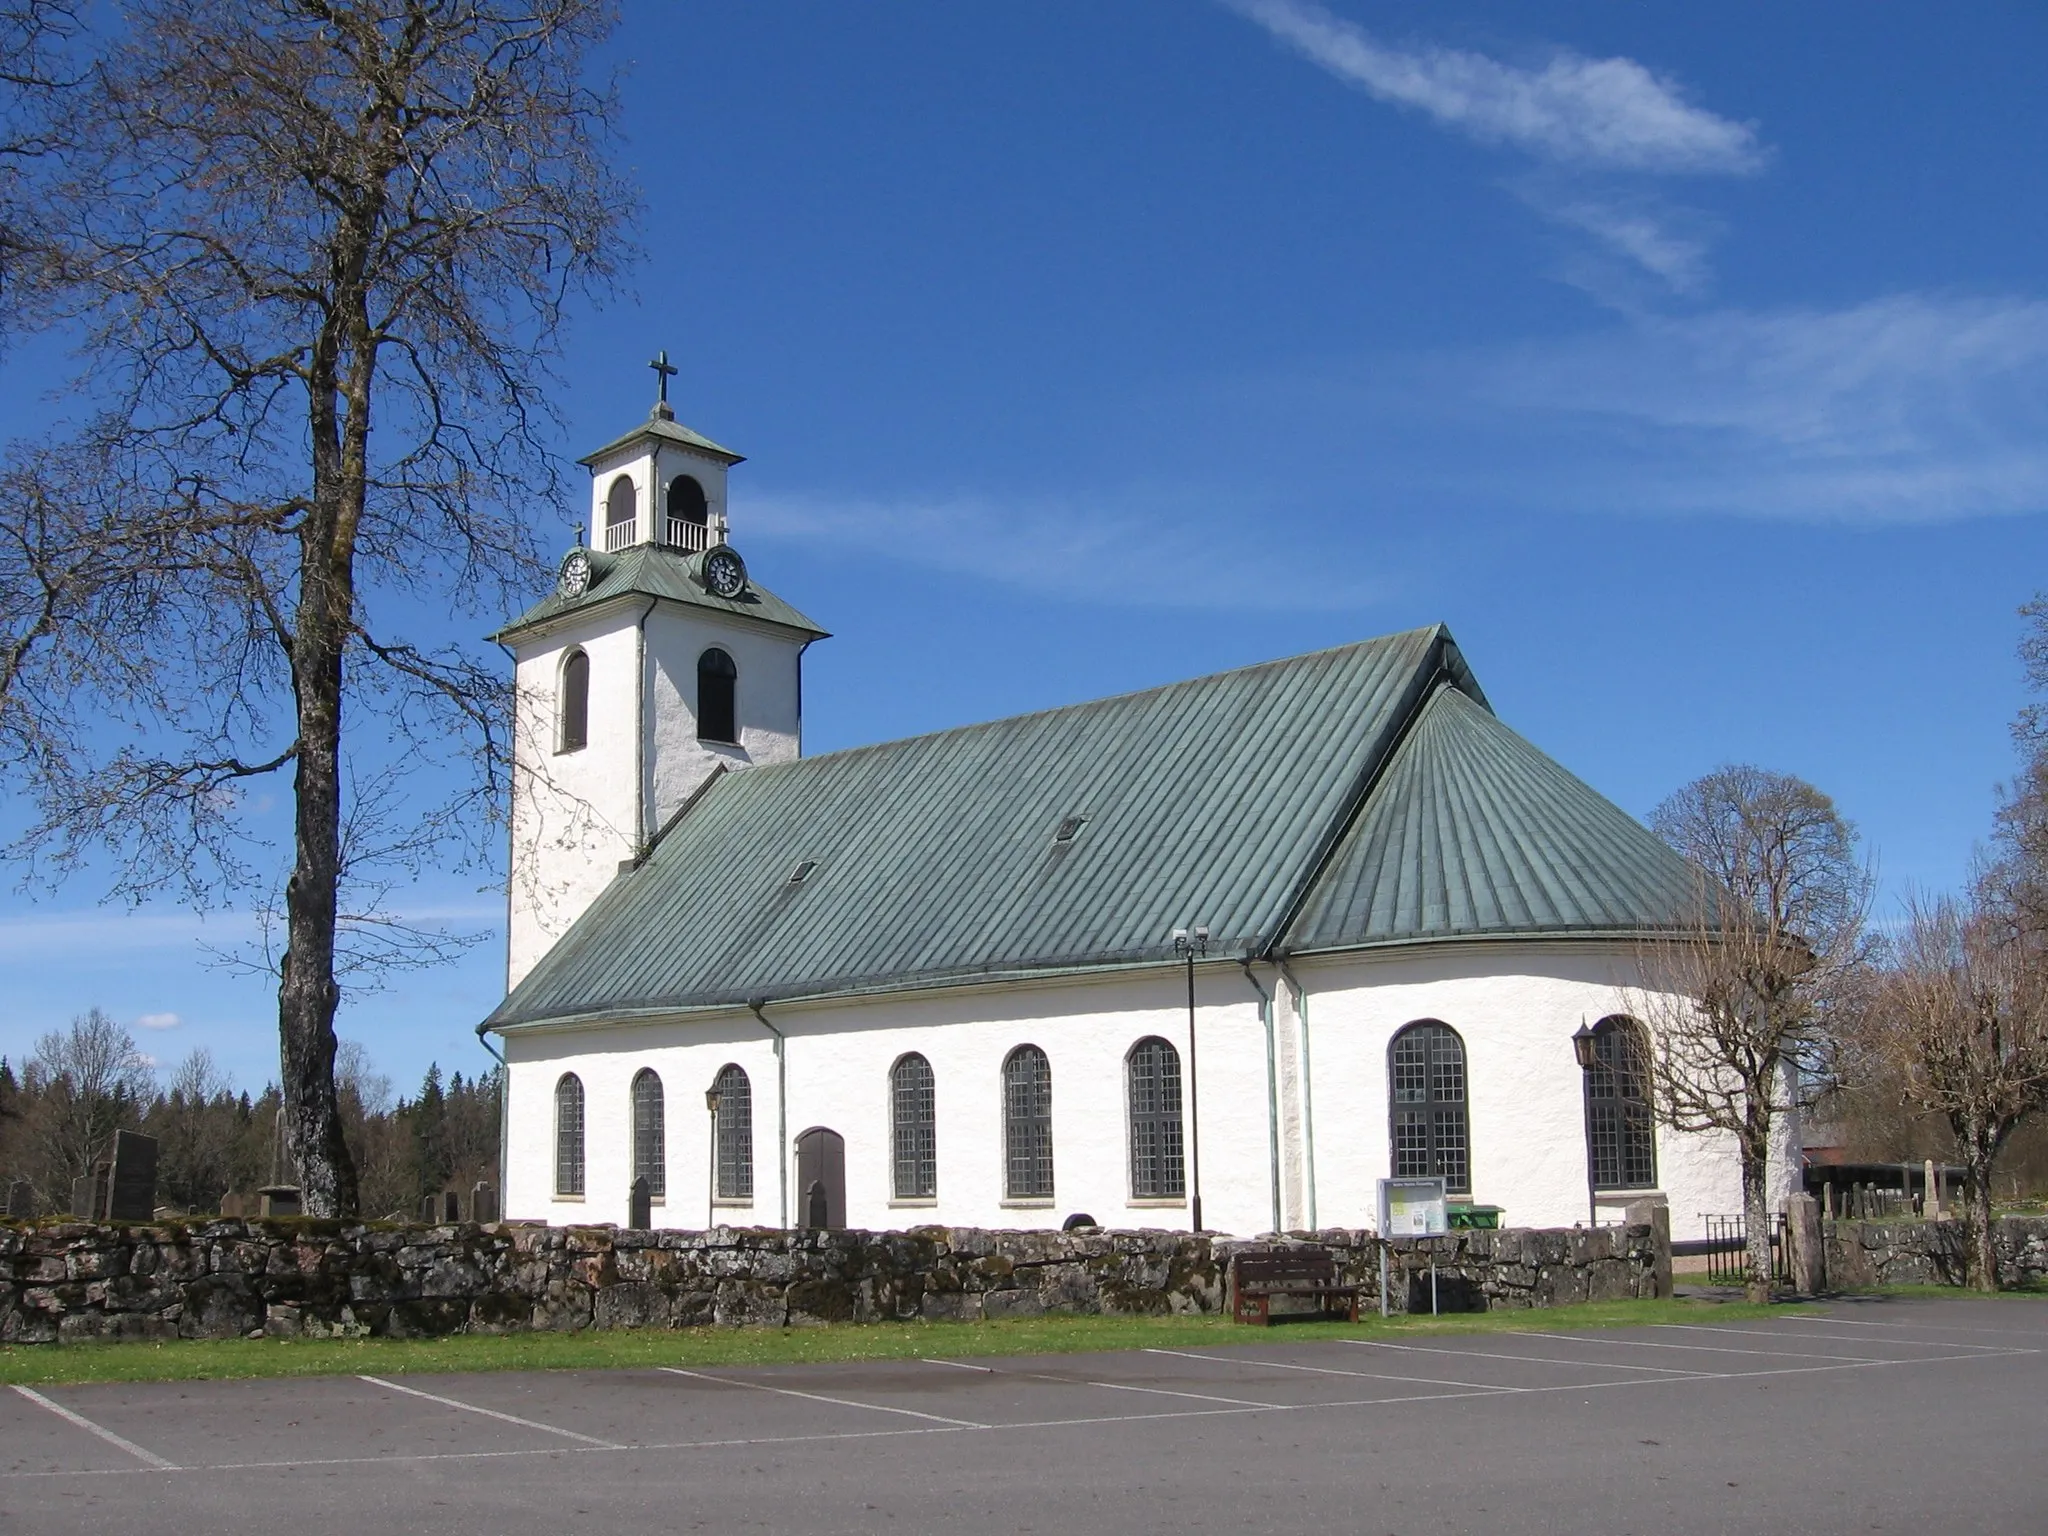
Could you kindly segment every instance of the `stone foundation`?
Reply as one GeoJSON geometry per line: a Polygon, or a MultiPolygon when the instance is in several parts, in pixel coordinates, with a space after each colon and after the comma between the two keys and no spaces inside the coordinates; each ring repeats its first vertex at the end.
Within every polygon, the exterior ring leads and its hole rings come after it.
{"type": "MultiPolygon", "coordinates": [[[[897,1232],[756,1230],[642,1231],[501,1224],[418,1227],[346,1225],[307,1218],[126,1226],[0,1222],[0,1343],[123,1338],[434,1336],[460,1332],[791,1325],[902,1320],[972,1320],[1056,1313],[1157,1314],[1226,1312],[1229,1255],[1251,1243],[1166,1231],[1025,1232],[935,1228],[897,1232]]],[[[1437,1252],[1437,1299],[1443,1311],[1473,1311],[1669,1295],[1669,1240],[1654,1223],[1621,1228],[1474,1232],[1388,1243],[1392,1310],[1429,1309],[1429,1249],[1437,1252]]],[[[1368,1231],[1292,1235],[1332,1247],[1366,1310],[1377,1309],[1381,1242],[1368,1231]]]]}
{"type": "MultiPolygon", "coordinates": [[[[1967,1227],[1959,1220],[1937,1221],[1867,1222],[1833,1221],[1825,1223],[1826,1279],[1832,1288],[1853,1289],[1904,1284],[1971,1285],[1972,1252],[1967,1227]]],[[[2036,1285],[2048,1280],[2048,1218],[2010,1216],[1997,1219],[1995,1241],[2000,1258],[2001,1280],[2006,1285],[2036,1285]]]]}

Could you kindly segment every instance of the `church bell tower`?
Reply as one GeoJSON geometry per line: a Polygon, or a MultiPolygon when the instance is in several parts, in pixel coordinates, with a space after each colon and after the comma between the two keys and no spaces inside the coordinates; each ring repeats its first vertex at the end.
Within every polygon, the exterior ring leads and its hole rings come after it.
{"type": "Polygon", "coordinates": [[[645,857],[664,828],[722,773],[796,758],[801,752],[801,663],[804,650],[827,633],[756,581],[728,535],[727,476],[743,458],[678,422],[667,398],[673,369],[663,352],[651,365],[660,383],[647,419],[578,461],[591,472],[590,542],[579,539],[561,561],[554,591],[494,636],[514,654],[516,693],[508,915],[508,988],[515,986],[607,885],[645,857]]]}

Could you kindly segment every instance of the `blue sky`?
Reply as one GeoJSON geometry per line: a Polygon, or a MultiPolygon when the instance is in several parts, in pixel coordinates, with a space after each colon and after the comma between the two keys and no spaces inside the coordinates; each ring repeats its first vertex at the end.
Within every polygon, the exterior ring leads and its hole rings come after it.
{"type": "MultiPolygon", "coordinates": [[[[1924,12],[1862,6],[1379,5],[1268,0],[831,7],[629,0],[615,48],[647,257],[617,302],[575,320],[561,368],[568,459],[644,415],[656,346],[676,359],[679,416],[750,457],[733,476],[732,535],[755,576],[836,632],[809,656],[806,743],[813,752],[1118,691],[1438,620],[1451,625],[1502,717],[1635,814],[1716,763],[1741,759],[1805,776],[1835,796],[1877,855],[1887,897],[1958,882],[2012,760],[2006,725],[2022,701],[2015,608],[2048,582],[2048,102],[2037,87],[2048,13],[2020,4],[1924,12]]],[[[247,918],[101,909],[86,882],[7,897],[0,949],[0,1051],[19,1058],[40,1032],[95,1004],[130,1023],[164,1062],[203,1044],[250,1088],[274,1069],[273,1004],[264,982],[207,968],[196,942],[233,943],[247,918]]],[[[397,1078],[486,1064],[470,1030],[497,998],[503,954],[494,932],[466,961],[349,1004],[341,1026],[397,1078]]],[[[494,894],[445,880],[406,899],[488,930],[494,894]]],[[[10,358],[0,398],[15,420],[36,414],[42,347],[10,358]]],[[[564,546],[580,505],[535,511],[564,546]]]]}

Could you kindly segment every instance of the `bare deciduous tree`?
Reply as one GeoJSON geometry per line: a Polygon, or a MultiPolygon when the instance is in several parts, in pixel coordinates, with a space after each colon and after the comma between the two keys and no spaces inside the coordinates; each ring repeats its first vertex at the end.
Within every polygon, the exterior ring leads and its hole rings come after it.
{"type": "Polygon", "coordinates": [[[74,0],[0,0],[0,320],[5,320],[13,305],[20,267],[39,250],[40,212],[36,196],[36,166],[58,147],[65,120],[56,105],[59,97],[80,78],[68,51],[78,27],[74,0]]]}
{"type": "Polygon", "coordinates": [[[38,1101],[27,1126],[46,1182],[57,1187],[43,1189],[44,1201],[58,1205],[69,1198],[69,1182],[91,1172],[96,1160],[106,1154],[116,1129],[136,1126],[154,1091],[154,1079],[131,1034],[96,1007],[75,1018],[67,1030],[42,1035],[24,1071],[24,1086],[38,1101]]]}
{"type": "Polygon", "coordinates": [[[1645,947],[1643,985],[1632,1005],[1653,1034],[1652,1081],[1657,1117],[1677,1130],[1728,1134],[1738,1148],[1747,1236],[1748,1290],[1754,1299],[1768,1299],[1771,1282],[1769,1172],[1777,1142],[1811,1100],[1840,1015],[1860,989],[1867,959],[1863,928],[1872,880],[1856,858],[1855,833],[1825,794],[1799,779],[1748,766],[1728,766],[1704,776],[1671,795],[1652,815],[1652,827],[1686,858],[1696,875],[1691,912],[1670,937],[1645,947]]]}
{"type": "Polygon", "coordinates": [[[204,902],[268,883],[253,781],[290,772],[290,828],[277,973],[286,1142],[312,1214],[353,1215],[359,1200],[335,1082],[337,973],[355,959],[430,963],[454,936],[406,923],[379,901],[394,879],[490,858],[504,778],[506,697],[496,669],[445,636],[449,616],[497,614],[527,597],[538,571],[527,519],[553,495],[546,365],[567,299],[605,284],[617,266],[628,196],[602,157],[612,103],[582,80],[586,51],[611,25],[607,0],[136,0],[67,125],[71,135],[40,189],[58,257],[42,314],[83,332],[96,417],[74,443],[22,457],[0,497],[0,747],[32,787],[39,815],[18,849],[58,876],[111,849],[126,895],[168,889],[204,902]]]}
{"type": "Polygon", "coordinates": [[[1897,959],[1874,992],[1872,1004],[1859,1022],[1858,1043],[1891,1070],[1911,1107],[1947,1122],[1963,1165],[1973,1248],[1972,1275],[1982,1290],[1997,1290],[1999,1278],[1991,1205],[1993,1167],[2013,1131],[2048,1102],[2048,975],[2037,952],[1998,913],[1944,899],[1914,907],[1897,945],[1897,959]]]}

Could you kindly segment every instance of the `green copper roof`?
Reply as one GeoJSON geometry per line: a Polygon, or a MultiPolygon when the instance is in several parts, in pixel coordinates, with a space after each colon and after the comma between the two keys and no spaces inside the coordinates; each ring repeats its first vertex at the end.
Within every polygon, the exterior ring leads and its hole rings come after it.
{"type": "Polygon", "coordinates": [[[1299,952],[1381,943],[1476,936],[1643,931],[1675,923],[1685,910],[1692,884],[1684,861],[1649,831],[1460,692],[1441,687],[1420,714],[1287,935],[1287,946],[1299,952]]]}
{"type": "Polygon", "coordinates": [[[1676,859],[1633,821],[1495,721],[1449,633],[1438,626],[1109,699],[780,765],[740,770],[715,780],[637,868],[619,876],[483,1026],[504,1027],[1170,960],[1173,927],[1206,922],[1213,954],[1291,953],[1469,934],[1639,931],[1660,921],[1676,859]]]}
{"type": "Polygon", "coordinates": [[[667,416],[659,414],[667,406],[658,406],[647,420],[578,461],[580,465],[588,467],[618,450],[650,437],[718,458],[729,466],[744,462],[744,457],[722,446],[667,416]]]}
{"type": "Polygon", "coordinates": [[[659,545],[636,545],[612,554],[591,550],[592,581],[578,597],[564,598],[557,589],[489,638],[508,641],[530,630],[622,597],[649,597],[744,616],[825,639],[828,633],[794,607],[751,581],[738,597],[726,600],[710,591],[702,579],[703,553],[691,554],[659,545]]]}

